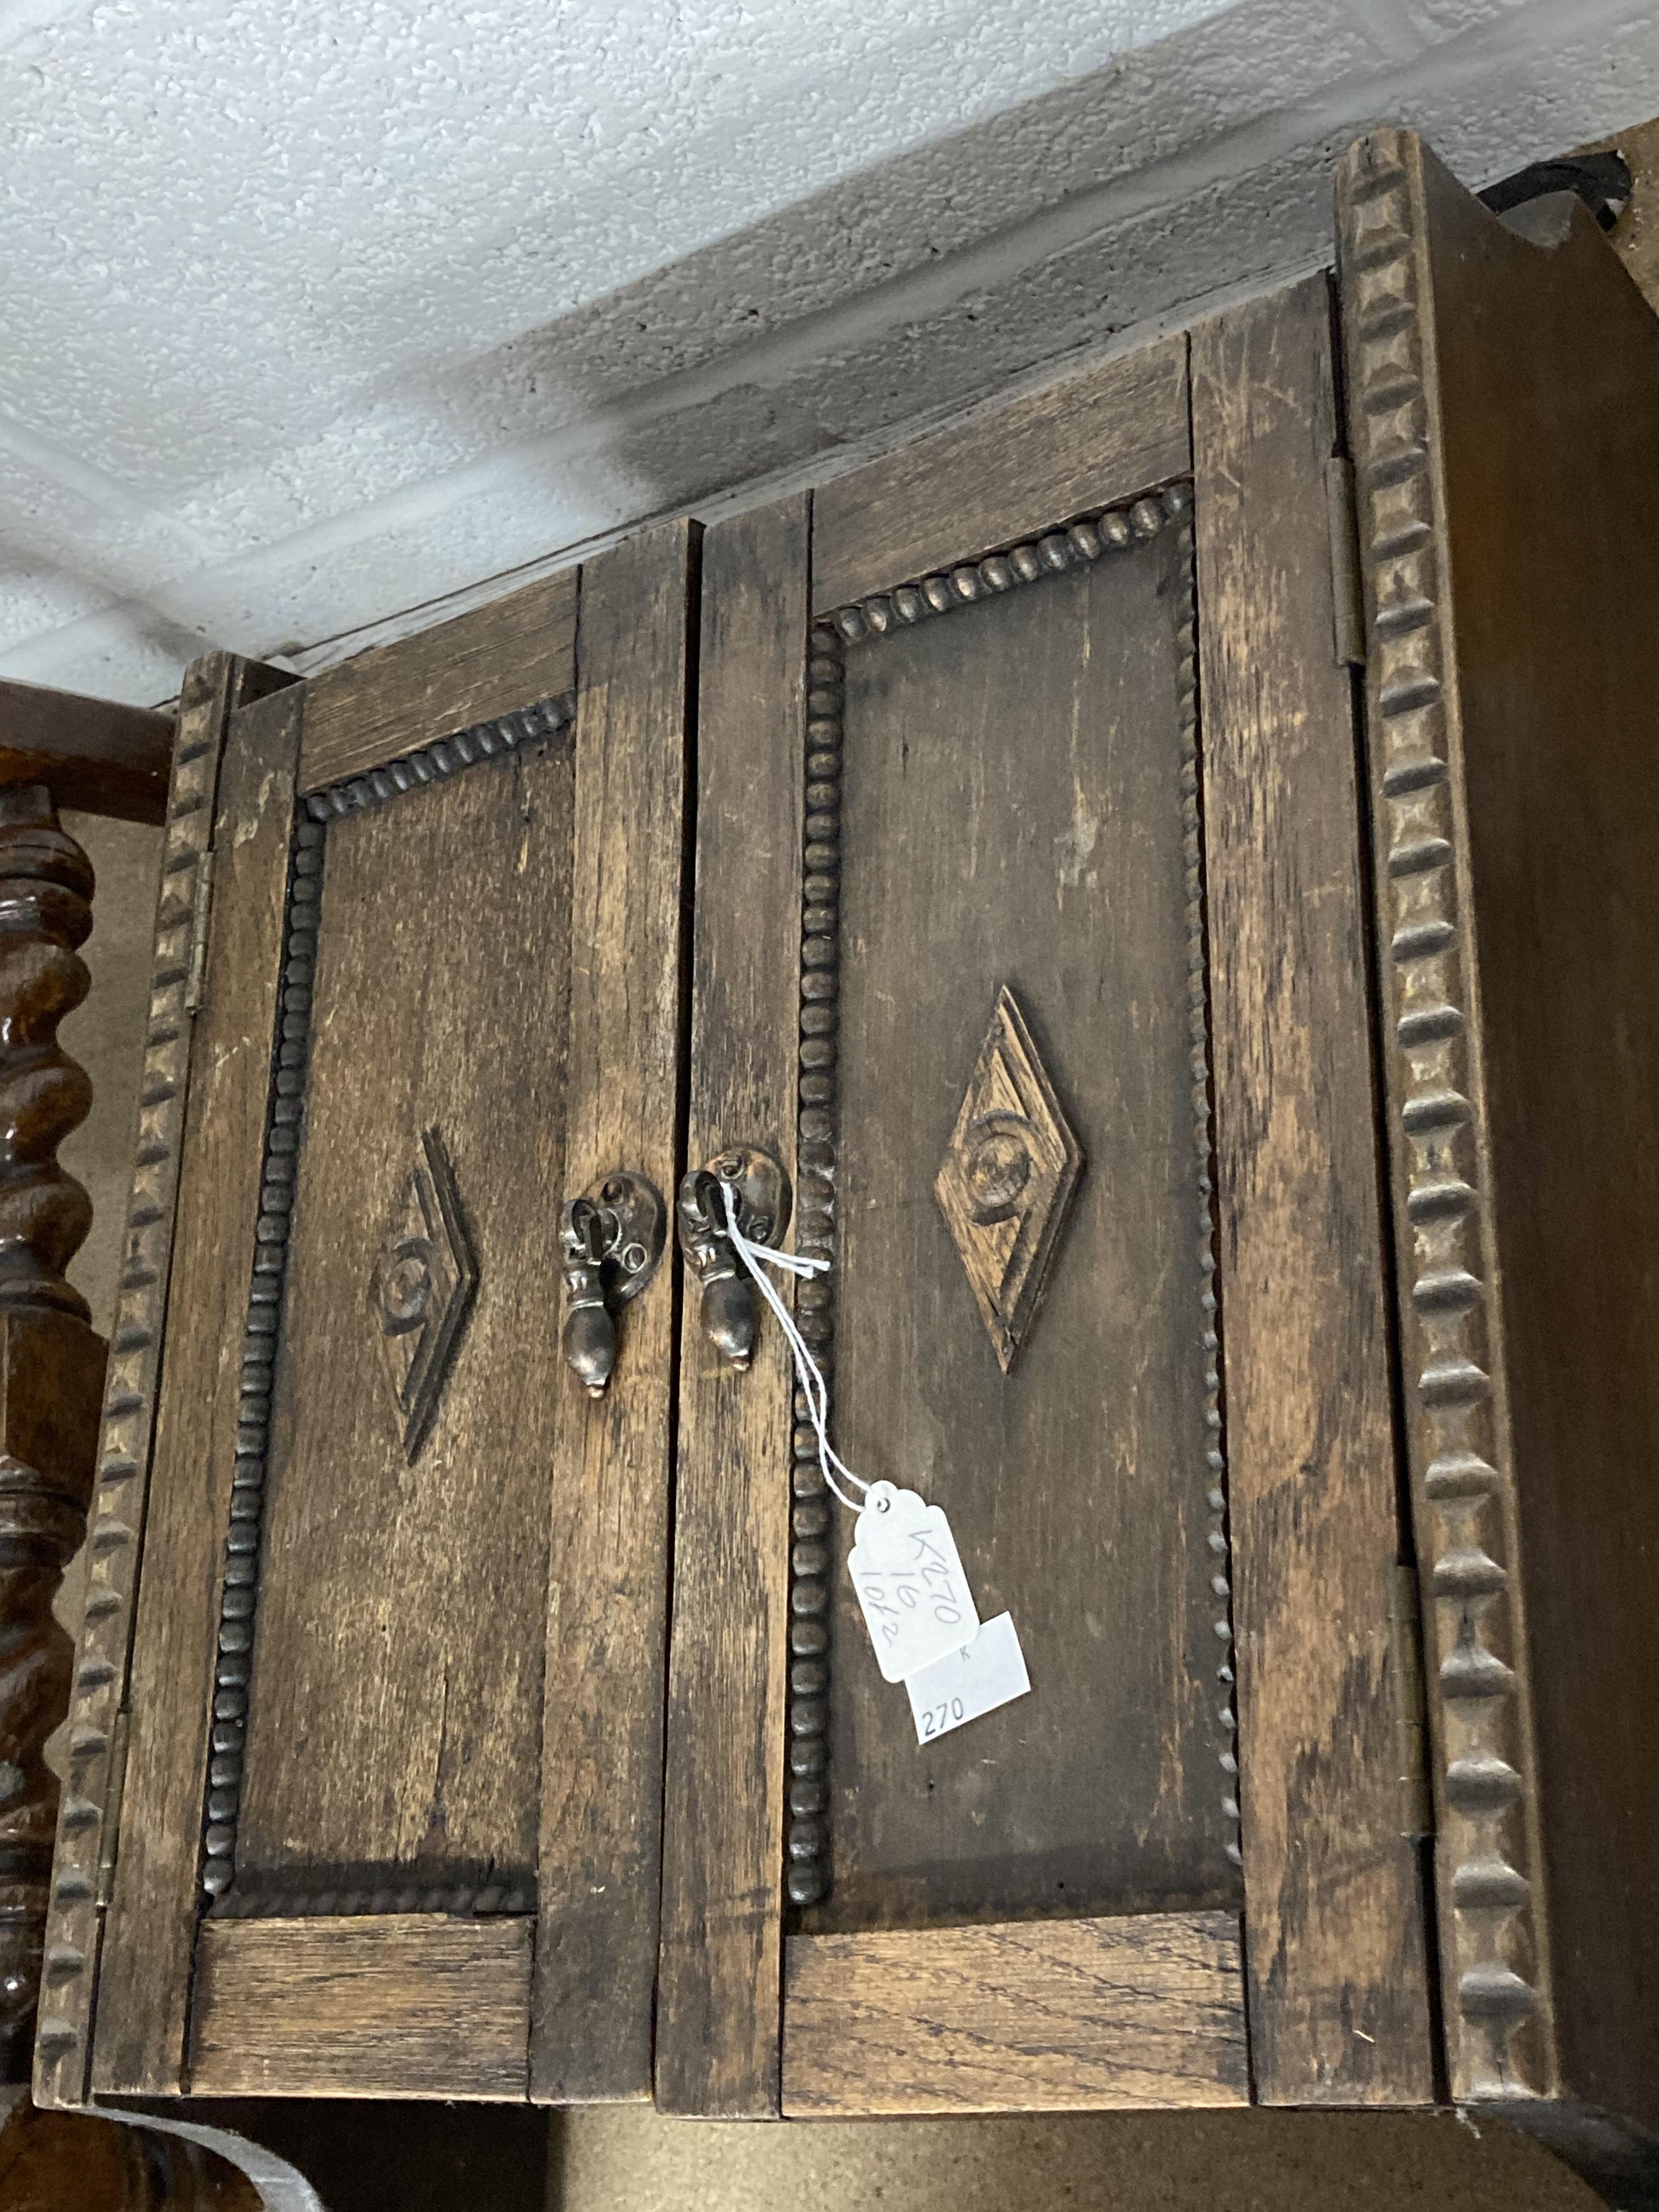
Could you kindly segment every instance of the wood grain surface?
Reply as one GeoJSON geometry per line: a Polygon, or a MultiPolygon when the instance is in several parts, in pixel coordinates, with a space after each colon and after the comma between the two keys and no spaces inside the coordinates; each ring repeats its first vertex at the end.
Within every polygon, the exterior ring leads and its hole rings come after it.
{"type": "Polygon", "coordinates": [[[1180,529],[1158,532],[1075,568],[848,652],[843,747],[836,1449],[865,1477],[904,1483],[945,1509],[982,1620],[1012,1609],[1033,1692],[921,1748],[906,1696],[882,1680],[842,1559],[853,1522],[839,1512],[830,1534],[835,1664],[828,1731],[834,1890],[802,1923],[811,1931],[1221,1905],[1237,1896],[1219,1721],[1210,1505],[1188,994],[1189,945],[1179,672],[1192,586],[1180,529]],[[1012,988],[1086,1162],[1030,1340],[1005,1375],[933,1186],[1002,988],[1012,988]]]}
{"type": "Polygon", "coordinates": [[[309,682],[300,773],[302,791],[316,790],[480,722],[571,690],[574,684],[578,570],[571,568],[394,644],[370,648],[309,682]]]}
{"type": "MultiPolygon", "coordinates": [[[[658,1941],[673,1410],[679,1269],[671,1256],[651,1286],[627,1309],[616,1374],[603,1401],[589,1400],[561,1375],[550,1504],[541,1793],[540,1907],[531,2063],[532,2094],[555,2101],[649,2096],[658,1941]]],[[[684,754],[688,708],[688,611],[696,583],[696,526],[679,521],[641,534],[584,568],[576,732],[573,940],[564,1190],[573,1194],[617,1167],[645,1174],[672,1204],[679,1164],[684,754]]]]}
{"type": "MultiPolygon", "coordinates": [[[[1425,210],[1433,293],[1468,882],[1496,1237],[1492,1279],[1500,1292],[1527,1634],[1510,1662],[1530,1669],[1558,2066],[1564,2093],[1659,2130],[1659,1774],[1644,1699],[1632,1692],[1651,1662],[1659,1520],[1650,1441],[1659,1429],[1659,1370],[1650,1331],[1659,1210],[1659,1015],[1652,962],[1659,935],[1659,835],[1647,802],[1659,665],[1659,321],[1582,208],[1552,249],[1516,240],[1431,156],[1425,156],[1425,210]]],[[[1439,1684],[1447,1705],[1468,1712],[1476,1690],[1452,1626],[1473,1601],[1448,1560],[1437,1569],[1439,1684]]],[[[1466,2052],[1488,2027],[1478,1984],[1460,1987],[1466,2052]]],[[[1398,1045],[1416,994],[1399,1004],[1398,1045]]]]}
{"type": "Polygon", "coordinates": [[[42,2107],[81,2102],[87,2094],[93,2006],[105,1912],[99,1869],[113,1846],[104,1823],[128,1686],[132,1625],[171,1273],[181,1151],[190,1084],[192,1023],[189,1009],[197,891],[215,823],[221,757],[228,718],[260,672],[228,654],[209,654],[190,666],[181,690],[156,909],[137,1127],[112,1334],[119,1347],[109,1363],[99,1443],[99,1486],[70,1715],[76,1797],[101,1817],[59,1823],[46,1941],[58,1962],[37,2040],[34,2099],[42,2107]]]}
{"type": "Polygon", "coordinates": [[[1328,287],[1322,276],[1199,325],[1192,354],[1212,998],[1252,2049],[1257,2096],[1266,2103],[1419,2103],[1433,2094],[1419,1848],[1403,1836],[1396,1684],[1389,1670],[1389,1595],[1402,1545],[1389,1356],[1382,1206],[1368,1008],[1365,891],[1351,680],[1335,659],[1323,469],[1336,441],[1328,287]]]}
{"type": "Polygon", "coordinates": [[[1341,262],[1370,629],[1368,726],[1379,860],[1378,934],[1389,942],[1387,1030],[1406,1399],[1422,1565],[1438,1820],[1439,1929],[1450,2087],[1457,2098],[1542,2099],[1658,2125],[1659,1784],[1639,1683],[1649,1663],[1659,1513],[1645,1446],[1659,1413],[1650,1321],[1659,1171],[1651,1135],[1659,1050],[1650,950],[1659,928],[1659,855],[1644,791],[1658,652],[1651,623],[1632,617],[1659,591],[1659,325],[1584,210],[1540,204],[1526,240],[1489,215],[1409,132],[1377,131],[1351,151],[1338,179],[1341,262]]]}
{"type": "Polygon", "coordinates": [[[51,787],[58,804],[116,818],[159,826],[165,822],[174,728],[173,714],[5,679],[0,682],[0,786],[40,782],[51,787]]]}
{"type": "Polygon", "coordinates": [[[1188,471],[1190,457],[1185,336],[1177,334],[1094,367],[902,449],[817,491],[813,515],[813,611],[823,611],[1053,527],[1087,507],[1121,498],[1188,471]]]}
{"type": "Polygon", "coordinates": [[[208,1922],[202,1929],[190,2045],[190,2088],[197,2097],[295,2095],[506,2100],[526,2094],[532,1923],[522,1918],[394,1915],[372,1918],[208,1922]]]}
{"type": "Polygon", "coordinates": [[[568,732],[333,823],[326,837],[306,1103],[272,1404],[264,1537],[237,1852],[239,1887],[314,1875],[374,1886],[528,1879],[536,1866],[549,1475],[565,1376],[556,1355],[565,1085],[561,1036],[568,1006],[574,770],[568,732]],[[448,1155],[478,1271],[477,1291],[417,1456],[408,1459],[369,1288],[391,1220],[431,1127],[448,1155]]]}
{"type": "Polygon", "coordinates": [[[179,1186],[180,1199],[169,1307],[189,1320],[171,1340],[158,1406],[131,1675],[131,1721],[120,1852],[104,1941],[92,2075],[94,2094],[171,2094],[179,2089],[194,1927],[210,1689],[237,1408],[238,1355],[252,1255],[279,968],[302,694],[291,688],[241,710],[219,775],[216,882],[206,972],[207,1003],[196,1019],[179,1186]]]}
{"type": "Polygon", "coordinates": [[[791,2118],[1243,2106],[1249,2100],[1238,1922],[1221,1912],[790,1938],[783,2055],[783,2110],[791,2118]]]}
{"type": "MultiPolygon", "coordinates": [[[[665,1790],[662,1948],[656,2058],[656,2101],[665,2111],[757,2116],[777,2110],[789,1516],[790,1360],[779,1330],[764,1324],[750,1372],[739,1375],[708,1343],[694,1296],[682,1317],[675,1581],[665,1790]]],[[[695,1165],[734,1144],[759,1144],[793,1171],[799,994],[793,948],[799,928],[809,501],[799,496],[713,529],[704,544],[687,1154],[695,1165]]]]}

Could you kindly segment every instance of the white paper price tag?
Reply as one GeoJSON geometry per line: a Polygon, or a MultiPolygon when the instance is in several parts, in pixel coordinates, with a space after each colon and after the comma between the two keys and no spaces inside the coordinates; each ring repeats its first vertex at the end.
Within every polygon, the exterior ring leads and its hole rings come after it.
{"type": "Polygon", "coordinates": [[[881,1480],[871,1486],[865,1498],[848,1565],[883,1675],[890,1682],[900,1681],[974,1638],[979,1629],[978,1617],[945,1514],[915,1493],[881,1480]]]}
{"type": "Polygon", "coordinates": [[[1030,1692],[1030,1683],[1012,1617],[1006,1612],[983,1626],[973,1641],[911,1674],[906,1683],[920,1742],[927,1743],[1030,1692]]]}

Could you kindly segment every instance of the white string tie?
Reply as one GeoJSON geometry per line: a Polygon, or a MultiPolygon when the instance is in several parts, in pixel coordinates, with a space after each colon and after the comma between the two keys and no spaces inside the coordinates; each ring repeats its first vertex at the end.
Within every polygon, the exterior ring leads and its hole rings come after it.
{"type": "Polygon", "coordinates": [[[788,1254],[748,1240],[739,1227],[732,1184],[720,1179],[730,1239],[735,1252],[775,1314],[790,1346],[817,1443],[820,1467],[830,1491],[848,1509],[856,1513],[862,1510],[859,1500],[848,1495],[836,1480],[835,1469],[861,1493],[871,1486],[840,1458],[829,1442],[827,1431],[828,1389],[823,1376],[780,1293],[762,1269],[762,1262],[799,1277],[809,1278],[830,1270],[829,1259],[788,1254]]]}

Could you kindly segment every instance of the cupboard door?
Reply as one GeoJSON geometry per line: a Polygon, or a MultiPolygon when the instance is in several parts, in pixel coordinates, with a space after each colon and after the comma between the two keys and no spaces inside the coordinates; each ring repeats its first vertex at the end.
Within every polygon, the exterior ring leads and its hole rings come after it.
{"type": "Polygon", "coordinates": [[[131,1747],[92,2058],[93,2092],[605,2098],[648,2094],[655,1972],[674,1287],[665,1266],[628,1307],[610,1389],[590,1400],[562,1359],[561,1212],[567,1198],[628,1170],[672,1196],[678,1109],[682,763],[691,532],[674,525],[497,604],[233,714],[220,775],[212,912],[184,1133],[168,1342],[158,1408],[131,1684],[131,1747]]]}
{"type": "Polygon", "coordinates": [[[1659,2116],[1658,1820],[1644,1700],[1659,1530],[1650,1445],[1659,1407],[1650,1322],[1659,1174],[1652,1138],[1659,1042],[1651,971],[1659,912],[1650,782],[1659,581],[1659,324],[1585,210],[1565,194],[1494,217],[1407,131],[1380,131],[1352,149],[1338,178],[1340,260],[1369,635],[1368,726],[1374,806],[1407,1424],[1424,1596],[1438,1839],[1438,1931],[1450,2093],[1497,2102],[1607,2182],[1622,2119],[1645,2130],[1648,2187],[1659,2116]]]}
{"type": "MultiPolygon", "coordinates": [[[[793,1603],[808,1620],[821,1596],[837,1655],[832,1690],[796,1701],[797,1844],[822,1826],[824,1850],[793,1862],[807,1962],[822,1938],[901,1925],[921,1931],[1131,1909],[1224,1914],[1237,1901],[1236,1830],[1224,1790],[1225,1565],[1221,1514],[1207,1497],[1219,1470],[1219,1389],[1213,1346],[1189,495],[1181,484],[1094,520],[1123,541],[1050,572],[1036,544],[1010,548],[1006,590],[934,611],[908,625],[853,603],[814,635],[825,705],[839,710],[838,838],[808,854],[808,893],[840,908],[835,1074],[803,1081],[816,1164],[801,1190],[801,1231],[825,1233],[830,1170],[838,1205],[836,1294],[801,1293],[807,1339],[835,1361],[837,1449],[869,1480],[892,1479],[945,1507],[984,1621],[1011,1609],[1039,1696],[1003,1708],[935,1749],[918,1744],[910,1708],[864,1660],[867,1638],[846,1573],[798,1573],[793,1603]]],[[[825,1553],[845,1549],[826,1504],[825,1553]]]]}
{"type": "MultiPolygon", "coordinates": [[[[1242,1849],[1222,1328],[1238,1188],[1218,1193],[1210,1055],[1212,990],[1259,993],[1267,979],[1215,968],[1206,924],[1201,645],[1188,344],[1182,336],[1103,366],[783,507],[720,525],[708,543],[702,667],[698,882],[732,891],[698,909],[691,1091],[709,1102],[708,1151],[760,1143],[795,1170],[795,1249],[832,1266],[796,1291],[799,1332],[831,1386],[836,1449],[863,1478],[915,1490],[946,1512],[982,1622],[1012,1615],[1032,1688],[959,1729],[883,1678],[846,1569],[854,1521],[827,1490],[808,1410],[769,1322],[750,1372],[734,1373],[685,1312],[658,2100],[676,2110],[809,2114],[1241,2102],[1249,2095],[1242,1930],[1250,1863],[1242,1849]],[[768,975],[748,939],[779,934],[799,885],[799,923],[768,975]],[[732,823],[754,823],[743,866],[763,889],[741,906],[732,823]],[[742,1432],[741,1480],[722,1480],[717,1439],[742,1432]]],[[[1312,1019],[1352,1023],[1333,1105],[1302,1070],[1303,1176],[1318,1178],[1337,1146],[1370,1231],[1373,1269],[1356,1327],[1364,1400],[1358,1424],[1334,1422],[1335,1373],[1304,1389],[1308,1450],[1335,1470],[1285,1536],[1354,1605],[1366,1673],[1334,1651],[1261,1692],[1303,1710],[1266,1745],[1259,1787],[1276,1802],[1307,1742],[1365,1710],[1352,1790],[1299,1793],[1296,1843],[1261,1869],[1297,1904],[1291,1864],[1365,1808],[1355,1889],[1407,1915],[1397,1960],[1362,1959],[1360,1981],[1400,1966],[1404,2073],[1427,2086],[1427,2028],[1413,1848],[1401,1838],[1386,1626],[1396,1544],[1364,989],[1345,1006],[1316,993],[1312,1019]],[[1358,1541],[1332,1539],[1344,1508],[1359,1512],[1358,1541]]],[[[1334,749],[1338,941],[1358,944],[1359,852],[1346,678],[1334,671],[1318,740],[1334,749]]],[[[1322,459],[1314,455],[1287,526],[1327,560],[1322,459]]],[[[1308,1984],[1351,1984],[1331,1913],[1300,1959],[1308,1984]]],[[[1250,1357],[1304,1361],[1267,1319],[1250,1357]]],[[[1332,1273],[1340,1222],[1304,1240],[1332,1273]]],[[[1291,812],[1275,829],[1280,860],[1310,824],[1291,812]]],[[[1333,665],[1327,574],[1316,647],[1333,665]]],[[[1308,714],[1291,682],[1279,709],[1288,727],[1308,714]]],[[[1260,1314],[1277,1286],[1251,1276],[1260,1314]]]]}

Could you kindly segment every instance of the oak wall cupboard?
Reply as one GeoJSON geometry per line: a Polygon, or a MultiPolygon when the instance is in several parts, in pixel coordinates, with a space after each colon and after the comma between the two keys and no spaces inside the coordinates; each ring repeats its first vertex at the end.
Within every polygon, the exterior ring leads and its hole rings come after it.
{"type": "Polygon", "coordinates": [[[1490,215],[1407,132],[1377,131],[1342,164],[1334,268],[937,428],[852,472],[703,529],[679,521],[312,681],[265,687],[223,655],[193,671],[179,722],[134,1195],[109,1387],[37,2066],[42,2102],[307,2094],[657,2102],[730,2117],[1249,2104],[1500,2106],[1585,2159],[1659,2129],[1654,1791],[1641,1717],[1642,1644],[1659,1561],[1652,1452],[1656,855],[1644,781],[1658,652],[1659,331],[1588,216],[1568,198],[1490,215]],[[826,1484],[811,1397],[731,1224],[820,1267],[786,1282],[846,1466],[945,1510],[981,1622],[1012,1620],[1030,1691],[935,1735],[878,1666],[845,1561],[860,1523],[826,1484]]]}

